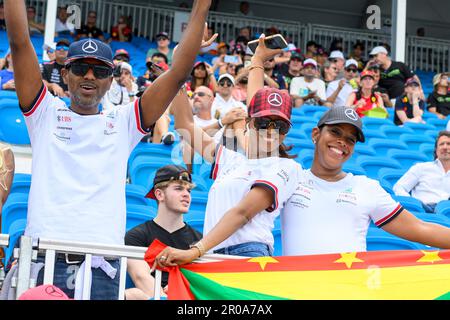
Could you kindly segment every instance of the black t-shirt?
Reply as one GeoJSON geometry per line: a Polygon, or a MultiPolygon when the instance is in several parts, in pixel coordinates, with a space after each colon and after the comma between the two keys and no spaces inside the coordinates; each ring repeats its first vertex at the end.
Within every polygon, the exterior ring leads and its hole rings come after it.
{"type": "Polygon", "coordinates": [[[436,108],[436,111],[441,114],[445,116],[446,116],[450,115],[450,94],[448,91],[446,95],[437,94],[439,93],[435,92],[434,92],[429,95],[427,102],[428,104],[427,108],[428,110],[431,108],[436,108]]]}
{"type": "Polygon", "coordinates": [[[404,87],[406,80],[414,76],[414,74],[412,70],[402,62],[392,61],[391,66],[386,70],[381,70],[381,78],[379,82],[379,86],[385,88],[388,92],[390,99],[398,98],[400,96],[404,93],[404,87]]]}
{"type": "Polygon", "coordinates": [[[50,83],[57,83],[64,91],[68,91],[68,87],[63,81],[62,74],[61,76],[61,71],[64,67],[65,66],[59,64],[54,61],[52,62],[43,64],[42,67],[42,76],[44,80],[50,83]]]}
{"type": "MultiPolygon", "coordinates": [[[[409,119],[414,118],[413,111],[413,107],[406,95],[402,95],[396,99],[395,107],[395,111],[400,110],[403,110],[406,114],[409,119]]],[[[395,112],[394,121],[395,125],[401,125],[403,124],[397,115],[397,112],[395,112]]],[[[425,110],[425,102],[421,100],[419,100],[419,106],[421,110],[425,110]]]]}
{"type": "MultiPolygon", "coordinates": [[[[146,222],[137,226],[126,233],[125,240],[125,245],[143,247],[147,247],[156,239],[169,246],[179,249],[189,249],[190,245],[195,243],[202,239],[202,234],[187,224],[182,228],[170,233],[156,223],[152,219],[146,222]]],[[[162,287],[166,286],[168,282],[168,273],[163,272],[162,277],[162,287]]]]}
{"type": "Polygon", "coordinates": [[[77,30],[77,35],[85,35],[90,38],[94,38],[96,39],[103,35],[103,32],[98,28],[94,26],[95,27],[89,27],[86,25],[84,25],[81,27],[82,28],[77,30]]]}

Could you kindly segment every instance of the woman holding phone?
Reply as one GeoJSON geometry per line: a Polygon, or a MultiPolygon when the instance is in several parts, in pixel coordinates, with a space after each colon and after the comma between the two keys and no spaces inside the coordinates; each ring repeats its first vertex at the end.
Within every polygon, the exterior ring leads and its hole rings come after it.
{"type": "Polygon", "coordinates": [[[263,35],[259,47],[252,59],[252,64],[249,69],[248,98],[248,117],[246,121],[246,154],[242,155],[217,144],[200,129],[194,125],[187,97],[184,93],[180,93],[172,104],[175,116],[175,126],[186,141],[208,161],[213,163],[212,177],[215,181],[210,190],[205,215],[204,238],[188,250],[180,250],[168,247],[157,256],[156,263],[161,267],[187,263],[211,250],[216,253],[246,256],[268,256],[272,254],[274,241],[272,233],[274,222],[285,200],[290,197],[297,185],[297,176],[302,168],[287,153],[283,141],[290,128],[292,101],[287,92],[263,87],[264,72],[263,63],[282,51],[265,48],[263,35]]]}

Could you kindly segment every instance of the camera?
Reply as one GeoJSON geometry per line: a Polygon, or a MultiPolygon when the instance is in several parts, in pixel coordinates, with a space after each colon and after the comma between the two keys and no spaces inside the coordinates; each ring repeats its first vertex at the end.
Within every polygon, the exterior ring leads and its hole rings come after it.
{"type": "Polygon", "coordinates": [[[116,78],[120,77],[121,75],[121,67],[119,63],[118,65],[114,67],[113,72],[113,77],[116,78]]]}

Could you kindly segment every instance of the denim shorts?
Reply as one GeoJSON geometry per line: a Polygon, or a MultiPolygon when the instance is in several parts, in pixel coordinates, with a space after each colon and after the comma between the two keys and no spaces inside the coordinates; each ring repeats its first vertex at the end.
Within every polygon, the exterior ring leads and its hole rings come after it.
{"type": "Polygon", "coordinates": [[[272,256],[273,254],[272,250],[269,245],[259,242],[247,242],[245,243],[239,244],[215,250],[214,249],[214,253],[218,254],[233,255],[240,256],[255,257],[268,256],[272,256]]]}
{"type": "MultiPolygon", "coordinates": [[[[112,280],[104,271],[99,268],[92,268],[92,275],[91,300],[118,300],[120,269],[120,264],[119,260],[108,261],[112,267],[117,269],[116,277],[112,280]]],[[[75,282],[78,271],[82,263],[76,264],[68,264],[64,261],[60,259],[56,259],[54,271],[54,279],[53,284],[67,294],[69,298],[73,298],[75,291],[75,282]]],[[[43,267],[39,273],[37,281],[37,286],[43,283],[44,271],[43,267]]],[[[38,257],[37,262],[45,262],[45,257],[38,257]]]]}

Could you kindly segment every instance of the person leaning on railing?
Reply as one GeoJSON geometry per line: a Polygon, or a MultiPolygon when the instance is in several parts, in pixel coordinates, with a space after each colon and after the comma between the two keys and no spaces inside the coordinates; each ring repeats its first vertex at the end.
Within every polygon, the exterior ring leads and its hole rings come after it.
{"type": "MultiPolygon", "coordinates": [[[[15,166],[14,159],[14,155],[10,147],[5,144],[0,142],[0,234],[4,232],[1,227],[2,223],[2,209],[10,193],[14,174],[15,166]]],[[[4,252],[2,247],[0,247],[0,259],[2,259],[5,257],[4,252]]],[[[1,260],[0,260],[0,268],[4,266],[1,260]]]]}

